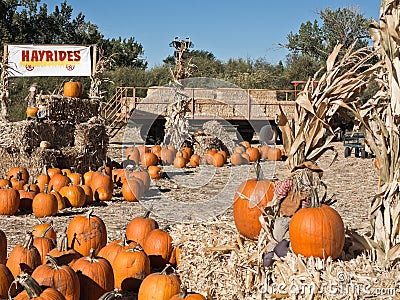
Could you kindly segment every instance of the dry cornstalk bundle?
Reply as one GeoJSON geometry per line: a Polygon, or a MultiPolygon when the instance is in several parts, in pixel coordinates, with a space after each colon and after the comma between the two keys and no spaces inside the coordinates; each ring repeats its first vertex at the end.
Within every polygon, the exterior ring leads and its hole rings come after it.
{"type": "Polygon", "coordinates": [[[103,84],[107,82],[110,83],[114,83],[108,78],[103,77],[104,72],[112,66],[113,60],[112,56],[108,57],[105,57],[103,52],[102,50],[98,52],[101,54],[99,59],[96,63],[96,67],[94,72],[91,76],[90,78],[91,80],[91,84],[89,94],[89,98],[92,99],[99,99],[103,98],[103,94],[107,92],[102,90],[101,89],[102,84],[103,84]]]}
{"type": "Polygon", "coordinates": [[[380,87],[379,91],[357,111],[353,110],[354,114],[360,119],[366,129],[366,139],[372,151],[376,157],[376,165],[379,177],[378,191],[372,200],[369,214],[372,227],[371,235],[358,237],[368,249],[373,249],[379,262],[387,267],[397,263],[400,257],[400,201],[399,197],[400,187],[399,183],[400,169],[400,83],[399,79],[400,73],[400,62],[399,58],[400,42],[400,30],[399,26],[400,2],[383,0],[381,4],[380,17],[380,23],[371,24],[369,29],[376,48],[380,52],[382,66],[378,71],[376,80],[380,87]]]}
{"type": "Polygon", "coordinates": [[[373,73],[378,67],[377,65],[370,65],[370,59],[376,54],[367,48],[362,48],[355,51],[354,44],[350,48],[346,50],[342,58],[337,62],[337,57],[341,49],[341,45],[337,45],[334,50],[328,58],[326,66],[326,71],[318,80],[318,84],[314,87],[315,78],[308,81],[304,89],[299,95],[296,100],[295,117],[293,123],[289,123],[288,119],[282,109],[278,122],[279,127],[282,132],[284,149],[288,157],[287,161],[289,169],[292,169],[305,161],[315,161],[328,150],[333,150],[330,143],[334,137],[334,133],[330,125],[331,120],[334,115],[343,113],[343,106],[351,102],[355,101],[361,91],[365,88],[368,81],[373,73]]]}

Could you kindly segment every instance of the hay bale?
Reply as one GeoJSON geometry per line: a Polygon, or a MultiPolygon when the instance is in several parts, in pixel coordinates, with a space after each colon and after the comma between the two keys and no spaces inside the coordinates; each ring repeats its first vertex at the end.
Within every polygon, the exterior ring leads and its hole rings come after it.
{"type": "Polygon", "coordinates": [[[56,121],[61,121],[61,120],[70,122],[74,124],[86,122],[93,117],[98,116],[100,104],[100,101],[96,99],[86,99],[65,97],[58,95],[51,95],[49,96],[42,96],[41,102],[45,104],[47,109],[47,116],[49,120],[56,121]]]}

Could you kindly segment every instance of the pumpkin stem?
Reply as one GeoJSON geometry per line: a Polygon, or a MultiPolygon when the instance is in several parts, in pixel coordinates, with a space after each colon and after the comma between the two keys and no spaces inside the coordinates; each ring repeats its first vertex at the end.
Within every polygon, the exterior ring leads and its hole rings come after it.
{"type": "Polygon", "coordinates": [[[48,184],[45,184],[44,187],[44,191],[42,191],[46,194],[48,194],[48,184]]]}
{"type": "Polygon", "coordinates": [[[106,293],[102,295],[99,299],[100,300],[107,300],[120,299],[122,298],[122,294],[116,289],[116,290],[109,292],[106,293]]]}
{"type": "Polygon", "coordinates": [[[127,249],[126,252],[143,252],[144,250],[140,244],[136,244],[135,246],[127,249]]]}
{"type": "Polygon", "coordinates": [[[147,210],[143,216],[144,219],[148,219],[151,213],[151,210],[147,210]]]}
{"type": "Polygon", "coordinates": [[[162,275],[166,275],[167,274],[167,270],[170,268],[174,270],[172,266],[170,265],[172,264],[166,264],[166,265],[162,271],[159,273],[162,275]]]}
{"type": "Polygon", "coordinates": [[[181,287],[181,292],[179,293],[178,298],[180,298],[185,299],[188,295],[187,286],[183,283],[182,282],[180,289],[181,287]]]}
{"type": "MultiPolygon", "coordinates": [[[[16,279],[15,282],[20,284],[23,287],[27,294],[29,299],[39,298],[42,293],[42,290],[40,286],[36,280],[32,278],[29,274],[22,272],[24,273],[19,274],[16,279]]],[[[11,294],[10,296],[11,288],[10,286],[9,293],[9,299],[12,299],[11,294]]]]}
{"type": "Polygon", "coordinates": [[[31,249],[33,246],[33,234],[31,232],[27,232],[26,235],[25,239],[23,243],[23,247],[26,249],[31,249]]]}
{"type": "Polygon", "coordinates": [[[259,161],[260,160],[256,161],[255,165],[254,165],[256,173],[256,180],[258,181],[265,180],[264,175],[262,171],[261,165],[260,165],[259,161]]]}
{"type": "Polygon", "coordinates": [[[52,265],[50,266],[54,269],[60,269],[60,265],[59,267],[57,260],[52,256],[48,254],[47,253],[45,257],[46,259],[46,263],[52,265]]]}
{"type": "Polygon", "coordinates": [[[47,233],[52,229],[54,228],[53,225],[53,221],[51,221],[50,220],[49,225],[44,231],[42,235],[42,237],[46,237],[47,233]]]}
{"type": "Polygon", "coordinates": [[[92,218],[93,213],[93,209],[89,209],[86,215],[87,219],[90,221],[91,216],[92,218]]]}
{"type": "Polygon", "coordinates": [[[17,178],[15,179],[19,181],[22,180],[22,171],[18,171],[17,174],[17,178]]]}

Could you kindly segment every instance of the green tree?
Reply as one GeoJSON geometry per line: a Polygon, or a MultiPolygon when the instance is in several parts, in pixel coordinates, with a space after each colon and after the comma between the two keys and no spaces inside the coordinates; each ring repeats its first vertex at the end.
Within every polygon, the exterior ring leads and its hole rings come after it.
{"type": "Polygon", "coordinates": [[[289,33],[287,37],[287,44],[282,45],[292,53],[305,55],[319,63],[323,64],[337,43],[344,44],[343,49],[347,49],[354,41],[357,41],[356,49],[367,45],[369,40],[368,25],[373,19],[368,19],[360,13],[358,9],[349,7],[350,8],[341,8],[334,10],[327,8],[318,12],[322,24],[320,25],[317,20],[305,22],[300,25],[300,30],[296,33],[289,33]]]}

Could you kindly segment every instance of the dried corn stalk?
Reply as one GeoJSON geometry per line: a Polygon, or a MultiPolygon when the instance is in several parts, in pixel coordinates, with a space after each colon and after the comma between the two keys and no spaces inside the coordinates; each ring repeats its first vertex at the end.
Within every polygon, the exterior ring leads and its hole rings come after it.
{"type": "Polygon", "coordinates": [[[94,72],[93,73],[90,78],[91,79],[91,83],[90,87],[89,96],[90,99],[100,99],[102,98],[105,91],[101,91],[101,85],[106,82],[111,82],[112,84],[112,81],[108,78],[103,77],[103,73],[108,69],[110,68],[113,62],[112,56],[108,57],[104,57],[103,51],[99,51],[100,55],[99,59],[96,63],[96,67],[94,72]]]}
{"type": "Polygon", "coordinates": [[[306,161],[315,161],[328,150],[334,150],[330,143],[334,137],[334,133],[329,123],[334,115],[343,111],[347,103],[355,101],[360,92],[365,88],[367,83],[377,66],[368,64],[370,60],[375,54],[367,48],[362,48],[355,51],[354,44],[344,53],[344,55],[340,60],[336,62],[338,54],[341,49],[342,45],[337,45],[334,50],[328,58],[325,73],[318,79],[318,84],[314,87],[315,78],[308,81],[304,89],[299,95],[296,100],[295,115],[293,123],[289,123],[288,119],[282,109],[278,122],[279,127],[282,132],[284,149],[288,155],[287,163],[290,170],[306,161]]]}
{"type": "Polygon", "coordinates": [[[371,239],[364,237],[368,247],[375,250],[378,260],[385,266],[389,266],[400,258],[400,201],[399,197],[400,187],[399,183],[400,169],[400,137],[399,133],[400,123],[400,85],[399,81],[400,71],[400,62],[399,58],[400,42],[399,18],[400,12],[400,1],[387,1],[383,0],[381,4],[380,17],[380,23],[370,25],[370,32],[376,48],[380,53],[383,65],[377,78],[380,89],[367,103],[360,108],[358,116],[366,128],[366,139],[377,159],[379,182],[378,192],[372,200],[370,210],[370,219],[372,227],[371,239]]]}
{"type": "Polygon", "coordinates": [[[9,95],[9,83],[8,79],[11,71],[15,70],[9,65],[5,56],[0,63],[0,73],[1,71],[0,78],[0,119],[3,123],[8,121],[8,112],[7,108],[9,95]]]}

